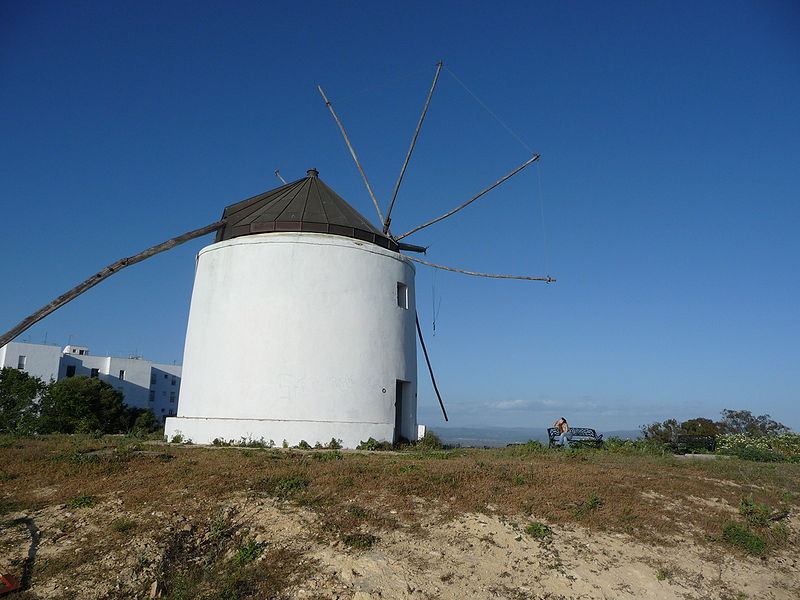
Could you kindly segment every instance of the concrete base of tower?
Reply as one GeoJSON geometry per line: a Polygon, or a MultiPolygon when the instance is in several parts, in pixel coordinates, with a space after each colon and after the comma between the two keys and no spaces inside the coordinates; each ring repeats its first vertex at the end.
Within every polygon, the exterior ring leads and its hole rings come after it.
{"type": "Polygon", "coordinates": [[[378,441],[392,442],[394,433],[393,423],[296,421],[286,420],[221,418],[189,417],[167,417],[165,427],[165,436],[168,441],[179,435],[186,441],[198,444],[209,444],[218,439],[228,442],[238,442],[243,439],[257,441],[262,440],[268,444],[271,440],[278,448],[286,442],[289,446],[296,446],[303,440],[312,446],[317,444],[328,445],[332,439],[337,440],[343,448],[356,448],[360,442],[373,438],[378,441]]]}

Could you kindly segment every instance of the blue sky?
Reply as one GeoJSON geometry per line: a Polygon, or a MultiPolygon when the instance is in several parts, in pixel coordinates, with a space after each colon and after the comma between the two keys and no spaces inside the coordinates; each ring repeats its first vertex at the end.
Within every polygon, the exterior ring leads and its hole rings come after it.
{"type": "MultiPolygon", "coordinates": [[[[174,236],[217,220],[225,206],[277,186],[274,169],[293,181],[315,166],[323,180],[369,218],[375,212],[315,85],[322,84],[340,114],[385,208],[438,60],[446,66],[394,211],[393,230],[398,233],[447,211],[526,160],[532,147],[543,159],[460,213],[405,240],[430,247],[428,261],[479,271],[555,276],[556,284],[481,279],[418,268],[418,310],[453,425],[545,426],[562,413],[574,424],[624,430],[664,418],[716,417],[723,408],[752,409],[800,430],[800,277],[798,273],[800,210],[800,9],[795,2],[348,3],[33,1],[0,4],[0,168],[3,292],[0,296],[0,327],[3,331],[105,265],[174,236]],[[452,72],[517,135],[512,135],[460,86],[452,72]]],[[[127,269],[42,321],[17,339],[89,345],[93,352],[181,362],[195,256],[210,236],[127,269]]],[[[434,426],[442,422],[420,355],[420,420],[434,426]]]]}

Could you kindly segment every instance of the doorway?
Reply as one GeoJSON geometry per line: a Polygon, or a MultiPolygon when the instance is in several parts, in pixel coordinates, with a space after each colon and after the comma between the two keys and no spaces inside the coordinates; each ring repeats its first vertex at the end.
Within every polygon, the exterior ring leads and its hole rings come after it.
{"type": "Polygon", "coordinates": [[[408,390],[409,382],[396,380],[395,399],[395,416],[393,442],[398,444],[403,438],[403,432],[406,419],[407,421],[408,395],[408,390]]]}

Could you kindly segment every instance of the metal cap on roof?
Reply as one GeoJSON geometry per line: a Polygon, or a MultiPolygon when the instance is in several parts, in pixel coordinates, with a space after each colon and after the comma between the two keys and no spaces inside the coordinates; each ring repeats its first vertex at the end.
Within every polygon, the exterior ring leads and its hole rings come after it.
{"type": "Polygon", "coordinates": [[[251,198],[229,206],[224,209],[222,218],[227,224],[217,232],[216,242],[246,235],[275,232],[308,232],[333,234],[369,242],[394,251],[398,251],[398,244],[384,234],[321,180],[318,171],[313,168],[308,170],[306,177],[251,198]]]}

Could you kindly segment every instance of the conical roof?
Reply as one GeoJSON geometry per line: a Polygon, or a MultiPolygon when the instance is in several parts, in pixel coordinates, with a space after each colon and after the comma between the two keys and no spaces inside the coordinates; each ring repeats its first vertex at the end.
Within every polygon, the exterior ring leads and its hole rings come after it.
{"type": "Polygon", "coordinates": [[[398,244],[385,235],[320,179],[316,170],[311,168],[306,177],[224,208],[223,217],[227,224],[217,232],[216,242],[246,235],[274,232],[306,232],[325,233],[363,240],[397,252],[398,244]]]}

